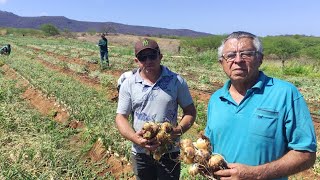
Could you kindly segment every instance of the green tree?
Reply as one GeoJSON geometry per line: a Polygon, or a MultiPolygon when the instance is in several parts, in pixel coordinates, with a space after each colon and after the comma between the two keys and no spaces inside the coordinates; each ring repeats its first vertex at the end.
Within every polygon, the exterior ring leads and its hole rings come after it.
{"type": "Polygon", "coordinates": [[[48,36],[52,36],[60,34],[59,30],[54,25],[50,24],[42,24],[40,28],[44,33],[44,34],[48,36]]]}
{"type": "Polygon", "coordinates": [[[196,38],[186,38],[182,39],[181,44],[182,47],[187,48],[189,47],[194,49],[197,51],[195,52],[200,52],[205,51],[211,49],[216,49],[221,45],[221,41],[226,37],[223,35],[215,35],[211,36],[196,38]]]}
{"type": "Polygon", "coordinates": [[[265,52],[271,54],[275,54],[282,62],[282,67],[286,66],[285,65],[285,61],[289,59],[290,58],[299,56],[299,52],[302,48],[302,45],[297,40],[292,37],[269,37],[269,39],[265,39],[264,44],[265,42],[265,52]]]}

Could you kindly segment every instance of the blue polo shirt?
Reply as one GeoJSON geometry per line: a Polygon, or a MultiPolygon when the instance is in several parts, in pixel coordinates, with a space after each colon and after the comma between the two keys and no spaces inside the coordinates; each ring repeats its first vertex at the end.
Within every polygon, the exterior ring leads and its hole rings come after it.
{"type": "Polygon", "coordinates": [[[303,150],[315,152],[317,143],[313,123],[306,103],[302,95],[294,85],[284,81],[266,76],[263,72],[260,72],[258,81],[252,88],[247,91],[243,100],[238,104],[233,100],[229,92],[230,80],[226,82],[224,86],[213,94],[209,100],[208,109],[208,119],[205,131],[205,135],[210,138],[211,143],[213,146],[213,152],[222,154],[228,163],[240,163],[254,166],[263,164],[278,159],[290,150],[303,150]]]}
{"type": "MultiPolygon", "coordinates": [[[[140,75],[139,71],[133,75],[124,80],[120,88],[117,113],[126,115],[133,114],[133,127],[135,131],[141,130],[145,122],[157,122],[155,123],[169,122],[175,126],[177,124],[178,106],[184,108],[193,103],[191,95],[188,88],[187,82],[179,75],[171,71],[165,66],[161,66],[161,75],[155,84],[151,85],[145,81],[140,75]]],[[[133,144],[132,149],[132,153],[146,153],[145,149],[136,144],[133,144]]],[[[168,152],[174,152],[179,151],[178,145],[168,149],[168,152]]],[[[177,142],[180,140],[177,137],[177,142]]]]}

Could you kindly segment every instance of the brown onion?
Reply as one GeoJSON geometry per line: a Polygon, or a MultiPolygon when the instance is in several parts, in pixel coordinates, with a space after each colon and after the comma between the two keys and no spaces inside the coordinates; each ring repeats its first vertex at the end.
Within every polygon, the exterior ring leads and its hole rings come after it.
{"type": "Polygon", "coordinates": [[[193,165],[189,167],[188,171],[191,176],[194,176],[199,173],[199,168],[198,164],[193,164],[193,165]]]}

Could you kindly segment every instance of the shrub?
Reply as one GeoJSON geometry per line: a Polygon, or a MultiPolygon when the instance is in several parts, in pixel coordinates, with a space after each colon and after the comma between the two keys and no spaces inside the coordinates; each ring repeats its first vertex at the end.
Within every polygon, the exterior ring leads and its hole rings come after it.
{"type": "Polygon", "coordinates": [[[319,45],[311,47],[306,48],[302,50],[302,54],[304,54],[311,58],[318,59],[320,59],[320,43],[319,45]]]}
{"type": "Polygon", "coordinates": [[[299,56],[299,52],[302,48],[302,46],[296,39],[289,37],[267,37],[263,39],[263,42],[265,50],[264,51],[266,55],[269,54],[274,54],[278,56],[278,58],[283,59],[285,60],[293,57],[297,57],[299,56]]]}
{"type": "Polygon", "coordinates": [[[51,24],[42,24],[40,28],[44,33],[45,35],[50,36],[54,36],[60,34],[59,30],[53,25],[51,24]]]}
{"type": "Polygon", "coordinates": [[[217,35],[215,36],[211,36],[196,38],[186,38],[181,40],[181,46],[183,47],[192,48],[196,50],[197,52],[201,52],[210,49],[216,49],[220,46],[221,42],[225,36],[217,35]]]}
{"type": "Polygon", "coordinates": [[[25,35],[32,36],[42,36],[43,34],[44,33],[40,30],[25,28],[0,28],[1,35],[9,35],[9,34],[25,36],[25,35]]]}

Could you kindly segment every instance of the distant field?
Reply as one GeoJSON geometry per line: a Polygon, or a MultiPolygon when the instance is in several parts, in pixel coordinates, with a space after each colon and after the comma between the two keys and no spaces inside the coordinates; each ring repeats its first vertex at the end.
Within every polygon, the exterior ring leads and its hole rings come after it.
{"type": "MultiPolygon", "coordinates": [[[[92,179],[96,178],[133,179],[133,174],[128,163],[130,142],[121,137],[114,125],[114,121],[117,102],[116,82],[121,73],[135,67],[133,60],[133,44],[140,37],[125,35],[109,36],[110,51],[109,52],[111,67],[101,70],[99,63],[99,53],[96,44],[99,36],[79,35],[76,39],[58,38],[43,38],[27,36],[0,36],[0,43],[5,44],[10,43],[13,47],[11,56],[0,56],[0,179],[92,179]]],[[[216,90],[221,87],[226,80],[224,73],[215,59],[216,53],[211,50],[200,52],[195,52],[189,49],[182,49],[179,53],[180,40],[173,39],[155,38],[158,40],[164,56],[162,63],[183,76],[187,80],[198,111],[198,118],[193,128],[183,136],[193,138],[199,130],[203,130],[206,119],[206,108],[209,97],[216,90]]],[[[312,64],[304,64],[307,60],[302,58],[298,60],[294,59],[288,61],[286,71],[282,70],[280,61],[266,59],[262,67],[266,74],[290,81],[298,87],[307,100],[310,109],[314,118],[316,130],[320,132],[320,75],[318,63],[315,59],[312,64]]],[[[316,167],[290,178],[292,179],[315,179],[320,178],[320,155],[318,154],[316,167]]],[[[187,173],[182,173],[182,179],[189,179],[187,173]]]]}

